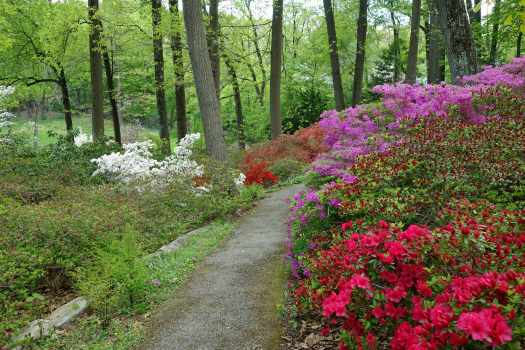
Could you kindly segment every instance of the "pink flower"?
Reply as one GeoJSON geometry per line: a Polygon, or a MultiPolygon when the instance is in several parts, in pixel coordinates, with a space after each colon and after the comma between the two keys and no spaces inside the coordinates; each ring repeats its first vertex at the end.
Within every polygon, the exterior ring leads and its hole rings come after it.
{"type": "Polygon", "coordinates": [[[369,278],[363,274],[354,274],[351,279],[350,281],[350,285],[352,288],[357,287],[367,290],[371,290],[371,286],[369,278]]]}
{"type": "Polygon", "coordinates": [[[460,315],[457,324],[458,329],[462,330],[469,335],[475,340],[484,341],[493,346],[498,346],[504,344],[512,339],[512,331],[505,319],[497,309],[493,308],[487,308],[477,312],[465,312],[460,315]]]}

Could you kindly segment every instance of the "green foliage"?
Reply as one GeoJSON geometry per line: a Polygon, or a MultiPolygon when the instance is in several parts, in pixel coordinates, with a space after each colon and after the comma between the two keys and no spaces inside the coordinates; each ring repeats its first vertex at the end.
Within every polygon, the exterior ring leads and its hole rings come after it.
{"type": "Polygon", "coordinates": [[[315,123],[320,120],[321,113],[327,110],[328,104],[328,96],[319,88],[313,85],[306,87],[288,87],[286,99],[287,103],[286,108],[286,116],[283,120],[283,130],[285,133],[292,134],[299,129],[307,127],[315,123]]]}
{"type": "Polygon", "coordinates": [[[120,238],[112,240],[106,247],[98,249],[92,265],[82,269],[76,276],[79,292],[90,301],[91,308],[95,310],[104,325],[108,325],[111,318],[125,310],[136,310],[143,302],[148,291],[152,286],[148,282],[148,272],[146,264],[143,259],[144,253],[138,242],[138,233],[128,227],[120,238]]]}
{"type": "Polygon", "coordinates": [[[286,181],[292,178],[303,174],[306,170],[308,165],[303,162],[297,160],[291,159],[279,159],[269,167],[269,170],[280,179],[281,182],[286,181]]]}

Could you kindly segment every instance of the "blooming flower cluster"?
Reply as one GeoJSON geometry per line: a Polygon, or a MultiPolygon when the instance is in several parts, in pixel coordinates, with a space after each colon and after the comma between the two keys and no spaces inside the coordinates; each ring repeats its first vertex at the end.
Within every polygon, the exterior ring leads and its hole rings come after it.
{"type": "Polygon", "coordinates": [[[251,165],[246,173],[245,179],[245,183],[248,185],[257,184],[265,186],[270,186],[278,182],[278,178],[268,169],[268,165],[265,161],[257,163],[251,164],[251,165]]]}
{"type": "Polygon", "coordinates": [[[92,160],[97,167],[93,175],[101,175],[115,181],[127,184],[132,184],[149,185],[155,187],[162,186],[181,179],[190,179],[203,176],[203,167],[192,159],[192,146],[200,137],[200,133],[186,135],[175,149],[172,155],[161,161],[154,159],[151,151],[153,144],[150,140],[142,142],[138,142],[124,145],[121,153],[114,152],[92,160]]]}
{"type": "Polygon", "coordinates": [[[480,217],[473,217],[463,210],[469,206],[460,206],[448,212],[456,218],[454,222],[431,231],[424,226],[412,225],[405,230],[383,221],[372,227],[364,227],[361,222],[344,222],[339,229],[334,229],[330,240],[323,234],[314,237],[313,242],[322,249],[314,249],[304,257],[310,275],[316,278],[302,279],[295,291],[299,307],[319,310],[325,321],[327,329],[337,329],[347,334],[354,344],[363,344],[363,338],[368,338],[368,349],[374,349],[370,342],[383,344],[387,341],[393,350],[457,348],[478,342],[497,347],[512,340],[512,328],[525,325],[522,303],[525,299],[525,279],[523,254],[525,250],[525,211],[498,211],[491,208],[482,209],[480,217]]]}
{"type": "Polygon", "coordinates": [[[294,296],[300,314],[316,315],[324,325],[321,335],[332,334],[340,340],[340,349],[458,349],[521,348],[525,340],[522,331],[525,326],[525,171],[525,110],[522,93],[525,61],[520,59],[506,66],[487,69],[464,86],[416,86],[402,85],[377,87],[375,91],[384,96],[382,107],[360,106],[346,110],[342,115],[333,111],[324,113],[320,126],[324,131],[328,152],[319,156],[313,164],[317,188],[297,194],[291,202],[291,214],[288,224],[288,254],[295,279],[294,296]]]}
{"type": "Polygon", "coordinates": [[[92,142],[92,136],[82,132],[80,129],[78,134],[74,136],[74,144],[78,147],[83,146],[81,145],[87,144],[92,142]]]}
{"type": "MultiPolygon", "coordinates": [[[[10,120],[15,117],[12,113],[5,111],[2,110],[2,106],[0,103],[0,129],[5,128],[12,124],[10,120]]],[[[14,88],[10,87],[0,86],[0,102],[5,98],[10,95],[14,92],[14,88]]]]}

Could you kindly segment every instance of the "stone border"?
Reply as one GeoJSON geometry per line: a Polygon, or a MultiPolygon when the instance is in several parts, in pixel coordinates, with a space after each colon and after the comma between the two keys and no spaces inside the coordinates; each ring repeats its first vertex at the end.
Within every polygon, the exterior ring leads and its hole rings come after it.
{"type": "MultiPolygon", "coordinates": [[[[87,310],[89,303],[86,298],[80,296],[56,309],[45,319],[38,319],[31,322],[26,327],[22,329],[21,333],[12,338],[12,342],[15,343],[13,350],[20,350],[21,346],[15,345],[26,339],[38,339],[46,336],[50,334],[53,329],[62,329],[87,310]]],[[[153,253],[145,256],[145,259],[155,257],[174,252],[183,247],[190,238],[201,233],[213,226],[213,222],[204,226],[185,233],[173,241],[163,246],[153,253]]]]}

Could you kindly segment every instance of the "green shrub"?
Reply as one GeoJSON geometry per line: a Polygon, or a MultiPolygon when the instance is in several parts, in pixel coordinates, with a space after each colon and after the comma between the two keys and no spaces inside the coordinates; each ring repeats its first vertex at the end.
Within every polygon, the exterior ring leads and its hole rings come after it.
{"type": "Polygon", "coordinates": [[[140,306],[143,301],[147,291],[151,286],[148,282],[148,270],[144,258],[144,253],[137,239],[137,233],[128,227],[121,238],[112,240],[106,247],[97,250],[96,257],[92,265],[84,268],[76,275],[78,288],[81,294],[85,296],[90,302],[91,308],[95,310],[106,326],[112,316],[128,309],[132,310],[140,306]]]}
{"type": "Polygon", "coordinates": [[[305,170],[306,170],[308,165],[305,163],[297,160],[291,159],[280,159],[270,166],[269,170],[280,179],[281,182],[286,181],[294,177],[304,174],[305,170]]]}

